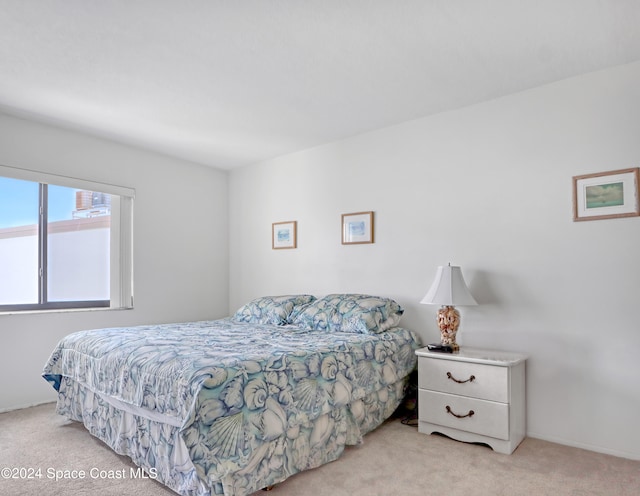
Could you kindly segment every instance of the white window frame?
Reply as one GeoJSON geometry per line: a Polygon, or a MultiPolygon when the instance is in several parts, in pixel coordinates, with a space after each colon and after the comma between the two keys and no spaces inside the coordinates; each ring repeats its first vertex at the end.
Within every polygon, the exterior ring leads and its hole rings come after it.
{"type": "MultiPolygon", "coordinates": [[[[112,195],[111,212],[110,253],[110,303],[108,307],[95,307],[105,309],[128,309],[133,308],[133,208],[135,196],[135,190],[127,187],[85,180],[77,178],[52,174],[4,165],[0,165],[0,176],[34,182],[107,193],[112,195]]],[[[26,305],[0,305],[0,313],[19,313],[27,311],[74,310],[87,308],[83,305],[73,306],[67,306],[57,309],[36,304],[26,305]]]]}

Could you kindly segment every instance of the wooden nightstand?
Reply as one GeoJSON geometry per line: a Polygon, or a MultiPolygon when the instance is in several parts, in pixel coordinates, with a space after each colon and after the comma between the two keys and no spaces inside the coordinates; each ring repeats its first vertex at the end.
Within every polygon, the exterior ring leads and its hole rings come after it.
{"type": "Polygon", "coordinates": [[[463,347],[456,354],[433,352],[424,347],[416,351],[418,358],[418,388],[419,432],[429,434],[437,432],[461,441],[485,443],[500,453],[511,454],[524,438],[526,427],[525,394],[525,367],[526,355],[473,348],[463,347]]]}

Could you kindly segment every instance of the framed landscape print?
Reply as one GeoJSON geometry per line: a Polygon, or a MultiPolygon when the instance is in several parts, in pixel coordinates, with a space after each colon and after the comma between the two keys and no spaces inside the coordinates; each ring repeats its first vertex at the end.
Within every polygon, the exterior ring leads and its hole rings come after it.
{"type": "Polygon", "coordinates": [[[285,222],[272,223],[272,249],[289,249],[297,247],[297,221],[289,221],[285,222]]]}
{"type": "Polygon", "coordinates": [[[636,216],[640,216],[639,189],[639,168],[626,169],[578,176],[573,176],[573,199],[574,221],[605,219],[636,216]]]}
{"type": "Polygon", "coordinates": [[[346,214],[342,214],[342,244],[353,244],[374,243],[374,215],[372,211],[367,212],[362,212],[346,214]]]}

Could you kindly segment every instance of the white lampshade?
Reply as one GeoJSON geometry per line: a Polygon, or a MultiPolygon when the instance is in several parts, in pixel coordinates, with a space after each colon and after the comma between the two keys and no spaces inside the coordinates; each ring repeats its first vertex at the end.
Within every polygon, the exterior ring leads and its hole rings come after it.
{"type": "Polygon", "coordinates": [[[469,291],[459,266],[439,266],[433,283],[427,294],[420,302],[423,304],[435,304],[451,306],[470,305],[477,305],[476,301],[469,291]]]}

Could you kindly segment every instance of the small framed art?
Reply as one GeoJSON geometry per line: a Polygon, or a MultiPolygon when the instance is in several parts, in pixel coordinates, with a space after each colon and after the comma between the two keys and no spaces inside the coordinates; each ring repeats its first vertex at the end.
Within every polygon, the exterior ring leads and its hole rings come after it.
{"type": "Polygon", "coordinates": [[[639,174],[640,168],[625,169],[577,176],[573,176],[573,199],[574,221],[579,221],[618,218],[623,217],[640,216],[639,189],[639,174]]]}
{"type": "Polygon", "coordinates": [[[361,212],[345,214],[342,215],[342,244],[355,244],[374,243],[374,213],[370,211],[368,212],[361,212]]]}
{"type": "Polygon", "coordinates": [[[272,223],[272,249],[289,249],[297,247],[297,221],[289,221],[285,222],[272,223]]]}

